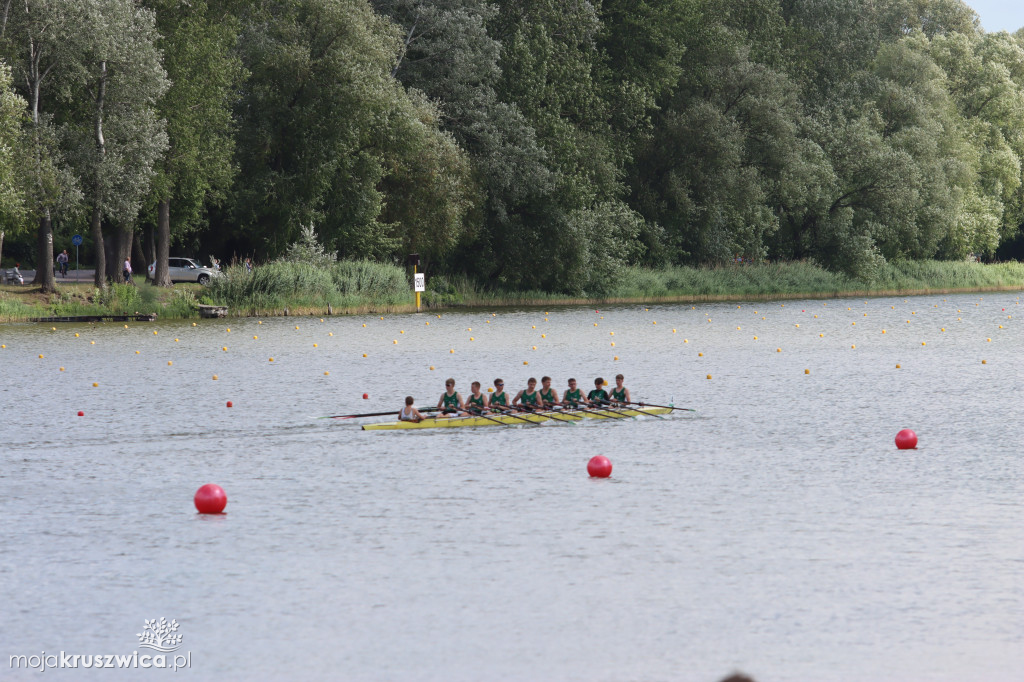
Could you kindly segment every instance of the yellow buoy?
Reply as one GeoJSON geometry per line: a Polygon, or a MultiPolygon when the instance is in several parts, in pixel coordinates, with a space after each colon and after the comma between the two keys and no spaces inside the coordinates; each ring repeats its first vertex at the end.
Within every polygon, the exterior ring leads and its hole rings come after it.
{"type": "Polygon", "coordinates": [[[140,351],[136,350],[135,353],[136,354],[140,354],[140,351]]]}
{"type": "Polygon", "coordinates": [[[212,378],[212,380],[218,380],[218,376],[217,375],[213,375],[212,378]]]}
{"type": "Polygon", "coordinates": [[[614,347],[615,345],[615,343],[613,342],[611,342],[611,346],[614,347]]]}
{"type": "Polygon", "coordinates": [[[469,341],[470,339],[470,341],[474,341],[474,337],[470,337],[469,341]]]}
{"type": "Polygon", "coordinates": [[[851,349],[855,349],[856,347],[855,345],[851,345],[851,349]]]}
{"type": "Polygon", "coordinates": [[[269,362],[273,362],[274,360],[273,356],[272,358],[271,356],[268,360],[269,362]]]}
{"type": "Polygon", "coordinates": [[[227,347],[225,346],[226,347],[222,347],[222,351],[227,351],[227,347]]]}
{"type": "Polygon", "coordinates": [[[536,325],[532,325],[532,329],[536,329],[536,325]]]}
{"type": "Polygon", "coordinates": [[[42,358],[43,360],[44,356],[43,354],[39,354],[38,356],[41,360],[42,358]]]}
{"type": "Polygon", "coordinates": [[[546,338],[546,334],[542,334],[542,338],[546,338]]]}
{"type": "Polygon", "coordinates": [[[400,330],[400,334],[404,334],[404,330],[400,330]]]}
{"type": "Polygon", "coordinates": [[[676,333],[677,330],[673,328],[672,331],[672,333],[676,333]]]}
{"type": "Polygon", "coordinates": [[[987,364],[987,361],[984,359],[982,359],[981,364],[987,364]]]}
{"type": "Polygon", "coordinates": [[[227,333],[230,333],[232,329],[228,328],[226,330],[227,333]]]}
{"type": "Polygon", "coordinates": [[[684,339],[684,343],[688,343],[688,339],[684,339]]]}
{"type": "Polygon", "coordinates": [[[805,369],[804,371],[805,375],[809,375],[810,372],[809,369],[805,369]]]}
{"type": "Polygon", "coordinates": [[[168,361],[168,366],[171,366],[173,364],[172,361],[168,361]]]}
{"type": "Polygon", "coordinates": [[[472,331],[472,330],[471,328],[467,328],[467,331],[472,331]]]}
{"type": "Polygon", "coordinates": [[[454,349],[450,349],[450,354],[453,354],[454,353],[454,349]]]}
{"type": "Polygon", "coordinates": [[[333,333],[331,332],[329,332],[329,336],[332,337],[333,337],[333,333]]]}
{"type": "Polygon", "coordinates": [[[492,393],[494,389],[492,387],[488,387],[487,391],[488,393],[492,393]]]}
{"type": "Polygon", "coordinates": [[[709,374],[705,377],[709,380],[711,380],[713,375],[709,374]]]}
{"type": "Polygon", "coordinates": [[[701,352],[699,352],[698,355],[698,357],[703,357],[703,353],[701,352]]]}
{"type": "Polygon", "coordinates": [[[362,327],[366,328],[365,327],[367,326],[364,322],[362,325],[362,327]]]}
{"type": "Polygon", "coordinates": [[[153,333],[155,335],[159,334],[158,333],[158,331],[154,330],[153,333]]]}
{"type": "Polygon", "coordinates": [[[98,387],[99,384],[97,382],[93,382],[92,386],[94,387],[98,387]]]}
{"type": "Polygon", "coordinates": [[[900,364],[896,364],[896,368],[899,369],[901,368],[901,365],[900,364]]]}
{"type": "Polygon", "coordinates": [[[987,340],[987,342],[991,342],[991,338],[987,338],[986,342],[987,340]]]}
{"type": "Polygon", "coordinates": [[[75,336],[77,338],[79,337],[79,333],[75,333],[74,337],[75,336]]]}
{"type": "Polygon", "coordinates": [[[95,345],[95,341],[91,341],[90,343],[91,345],[95,345]]]}
{"type": "Polygon", "coordinates": [[[59,370],[60,371],[62,372],[66,370],[65,369],[64,367],[60,367],[59,370]]]}
{"type": "Polygon", "coordinates": [[[393,340],[393,344],[397,344],[398,343],[397,339],[395,340],[393,340]]]}
{"type": "Polygon", "coordinates": [[[598,325],[599,324],[595,322],[594,324],[593,322],[593,326],[597,327],[598,325]]]}
{"type": "Polygon", "coordinates": [[[258,340],[258,336],[254,335],[253,338],[254,340],[258,340]]]}
{"type": "Polygon", "coordinates": [[[780,353],[781,352],[781,348],[777,348],[777,353],[780,353]]]}
{"type": "Polygon", "coordinates": [[[619,359],[619,357],[618,356],[614,356],[613,360],[618,361],[619,359]]]}
{"type": "Polygon", "coordinates": [[[435,367],[433,366],[429,366],[429,370],[432,371],[436,370],[435,369],[435,367]]]}
{"type": "Polygon", "coordinates": [[[317,348],[319,344],[315,343],[313,345],[314,348],[317,348]]]}
{"type": "Polygon", "coordinates": [[[886,334],[886,330],[884,328],[881,333],[884,334],[886,334]]]}
{"type": "Polygon", "coordinates": [[[737,328],[737,330],[741,330],[741,327],[737,326],[736,330],[737,328]]]}
{"type": "Polygon", "coordinates": [[[426,321],[425,326],[429,326],[429,324],[431,323],[427,322],[426,321]]]}
{"type": "Polygon", "coordinates": [[[362,355],[363,358],[366,358],[368,354],[364,353],[362,355]]]}
{"type": "Polygon", "coordinates": [[[925,344],[927,343],[922,341],[921,344],[923,346],[927,345],[925,344]]]}
{"type": "MultiPolygon", "coordinates": [[[[261,325],[262,323],[262,321],[258,321],[258,325],[261,325]]],[[[193,326],[195,326],[195,323],[193,323],[193,326]]]]}
{"type": "Polygon", "coordinates": [[[614,332],[613,331],[608,333],[611,334],[609,335],[614,336],[614,332]]]}
{"type": "Polygon", "coordinates": [[[324,375],[326,376],[329,375],[329,371],[324,371],[324,375]]]}
{"type": "Polygon", "coordinates": [[[528,365],[528,361],[523,361],[523,365],[528,365]]]}
{"type": "MultiPolygon", "coordinates": [[[[194,321],[192,324],[193,327],[196,327],[197,325],[194,321]]],[[[261,325],[261,322],[260,323],[261,325]]]]}
{"type": "Polygon", "coordinates": [[[532,346],[533,351],[534,350],[537,350],[537,346],[532,346]]]}
{"type": "Polygon", "coordinates": [[[795,324],[795,327],[799,328],[800,325],[799,324],[795,324]]]}
{"type": "Polygon", "coordinates": [[[758,340],[758,337],[756,336],[753,337],[754,340],[758,340]]]}

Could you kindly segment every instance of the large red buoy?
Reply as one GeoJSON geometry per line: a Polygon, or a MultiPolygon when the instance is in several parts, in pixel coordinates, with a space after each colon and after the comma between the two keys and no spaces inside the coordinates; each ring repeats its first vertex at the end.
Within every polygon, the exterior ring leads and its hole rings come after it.
{"type": "Polygon", "coordinates": [[[591,458],[587,466],[588,473],[591,477],[606,478],[610,476],[612,472],[612,464],[608,458],[602,455],[598,455],[591,458]]]}
{"type": "Polygon", "coordinates": [[[226,506],[227,502],[227,496],[223,489],[218,485],[210,483],[199,488],[194,497],[194,503],[199,513],[210,514],[217,514],[222,512],[226,506]]]}
{"type": "Polygon", "coordinates": [[[368,399],[368,394],[366,393],[365,392],[362,396],[363,400],[368,399]]]}
{"type": "Polygon", "coordinates": [[[899,431],[895,438],[895,443],[898,449],[915,449],[918,442],[918,438],[915,432],[910,429],[904,429],[899,431]]]}

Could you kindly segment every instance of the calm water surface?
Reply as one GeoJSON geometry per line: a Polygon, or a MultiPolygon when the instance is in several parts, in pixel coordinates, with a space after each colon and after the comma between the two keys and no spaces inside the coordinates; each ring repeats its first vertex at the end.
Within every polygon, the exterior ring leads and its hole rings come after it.
{"type": "MultiPolygon", "coordinates": [[[[385,317],[297,318],[90,326],[19,324],[0,328],[0,679],[35,679],[41,672],[10,670],[10,655],[132,654],[146,618],[176,619],[192,666],[174,675],[200,679],[715,681],[738,669],[763,682],[901,680],[1010,682],[1024,679],[1024,485],[1020,457],[1024,410],[1018,294],[769,303],[468,312],[385,317]],[[583,385],[623,371],[635,398],[696,408],[697,414],[568,425],[364,433],[355,423],[316,416],[395,409],[410,392],[422,406],[435,402],[448,375],[468,394],[469,382],[502,376],[516,390],[530,377],[551,374],[560,392],[571,374],[583,385]],[[211,480],[224,487],[230,499],[225,516],[196,515],[192,493],[211,480]],[[588,479],[585,462],[594,454],[606,454],[615,464],[611,480],[588,479]],[[896,451],[892,437],[907,426],[921,437],[917,451],[896,451]]],[[[47,670],[57,679],[154,678],[167,672],[47,670]]]]}

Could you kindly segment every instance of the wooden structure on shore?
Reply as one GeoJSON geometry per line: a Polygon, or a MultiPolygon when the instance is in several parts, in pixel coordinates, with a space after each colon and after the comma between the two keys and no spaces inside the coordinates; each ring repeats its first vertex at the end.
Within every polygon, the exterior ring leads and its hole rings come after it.
{"type": "Polygon", "coordinates": [[[152,322],[158,318],[156,313],[148,314],[94,315],[84,315],[32,318],[30,321],[35,322],[59,323],[80,322],[109,322],[144,321],[152,322]]]}

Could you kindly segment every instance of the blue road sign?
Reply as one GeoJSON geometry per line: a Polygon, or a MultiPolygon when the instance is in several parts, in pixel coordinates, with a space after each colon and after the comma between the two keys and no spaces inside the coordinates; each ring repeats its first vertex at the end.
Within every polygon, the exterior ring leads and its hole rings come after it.
{"type": "Polygon", "coordinates": [[[78,246],[82,244],[84,240],[82,236],[78,234],[77,234],[72,237],[72,244],[76,246],[78,246]]]}

